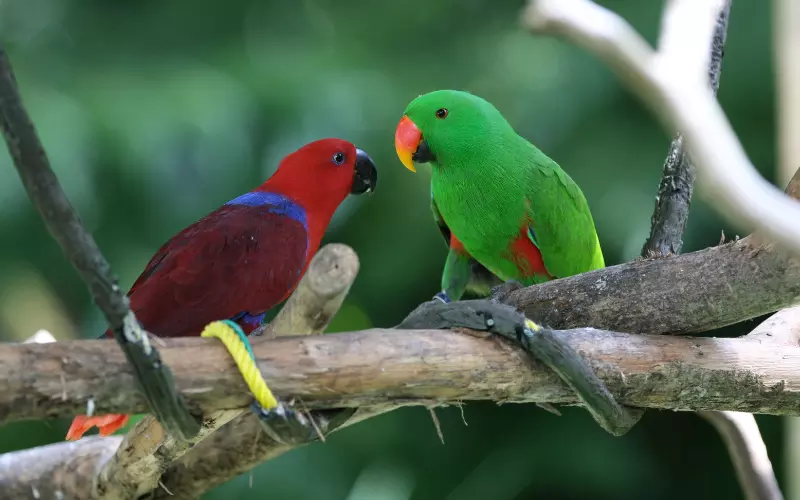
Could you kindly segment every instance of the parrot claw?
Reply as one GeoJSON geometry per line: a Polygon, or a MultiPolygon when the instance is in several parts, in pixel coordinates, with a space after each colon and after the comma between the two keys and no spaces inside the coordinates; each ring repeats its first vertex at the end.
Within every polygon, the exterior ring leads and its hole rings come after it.
{"type": "Polygon", "coordinates": [[[307,416],[288,407],[281,402],[276,408],[270,409],[266,409],[257,403],[253,403],[250,408],[259,418],[266,433],[276,442],[288,445],[295,445],[305,443],[311,440],[313,437],[314,428],[307,416]]]}
{"type": "Polygon", "coordinates": [[[502,302],[508,295],[517,290],[524,288],[523,284],[515,280],[509,280],[504,283],[500,285],[496,286],[491,289],[491,298],[493,302],[502,302]]]}
{"type": "Polygon", "coordinates": [[[433,300],[438,300],[442,302],[443,304],[447,304],[451,303],[451,300],[445,291],[442,291],[438,293],[433,297],[433,300]]]}
{"type": "Polygon", "coordinates": [[[335,409],[314,411],[313,413],[295,411],[283,403],[272,409],[265,409],[257,403],[253,403],[250,408],[258,417],[266,434],[277,443],[294,446],[305,444],[317,440],[325,440],[324,435],[336,429],[346,422],[355,413],[356,408],[335,409]]]}
{"type": "MultiPolygon", "coordinates": [[[[598,424],[605,430],[615,436],[624,435],[637,423],[643,414],[643,409],[622,406],[615,399],[587,359],[568,344],[568,340],[548,328],[528,319],[511,306],[484,300],[457,301],[444,306],[431,301],[420,306],[409,314],[396,328],[401,329],[416,329],[433,328],[444,329],[467,328],[496,334],[516,343],[532,357],[554,371],[574,392],[598,424]]],[[[557,414],[558,410],[550,405],[539,405],[544,409],[557,414]]]]}

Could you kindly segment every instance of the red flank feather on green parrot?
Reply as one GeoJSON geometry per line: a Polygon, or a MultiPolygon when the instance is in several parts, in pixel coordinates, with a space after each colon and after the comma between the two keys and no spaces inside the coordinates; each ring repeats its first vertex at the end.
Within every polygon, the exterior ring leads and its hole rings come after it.
{"type": "MultiPolygon", "coordinates": [[[[324,233],[335,211],[348,195],[371,192],[377,184],[377,172],[370,156],[350,143],[339,139],[323,139],[306,145],[283,159],[275,173],[258,188],[234,199],[178,233],[160,248],[129,291],[130,306],[143,328],[160,337],[198,336],[206,325],[216,320],[233,319],[249,334],[259,325],[267,311],[287,298],[295,288],[318,249],[324,233]]],[[[93,426],[98,425],[101,435],[109,435],[126,424],[128,415],[103,415],[95,417],[79,416],[74,419],[67,435],[68,440],[78,439],[93,426]]],[[[104,335],[113,336],[109,329],[104,335]]]]}
{"type": "Polygon", "coordinates": [[[468,287],[484,294],[493,274],[502,281],[513,281],[529,285],[605,267],[604,260],[588,204],[580,188],[560,166],[523,137],[519,136],[496,108],[484,99],[466,92],[451,90],[440,90],[419,96],[408,105],[396,130],[395,147],[401,162],[413,172],[415,163],[431,163],[431,205],[434,218],[450,248],[441,280],[442,292],[436,296],[442,301],[459,300],[468,287]]]}

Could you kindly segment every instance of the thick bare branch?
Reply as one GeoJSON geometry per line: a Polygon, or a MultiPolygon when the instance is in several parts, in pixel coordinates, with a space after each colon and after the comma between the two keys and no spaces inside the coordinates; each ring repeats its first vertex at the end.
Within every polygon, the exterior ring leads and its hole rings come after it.
{"type": "MultiPolygon", "coordinates": [[[[527,402],[576,403],[575,396],[560,383],[558,377],[533,363],[520,351],[500,342],[488,342],[450,331],[375,329],[324,336],[278,339],[252,343],[261,370],[278,397],[300,397],[309,409],[365,406],[401,400],[448,401],[482,399],[527,402]]],[[[619,401],[629,406],[686,410],[731,410],[773,414],[800,414],[794,405],[800,383],[800,348],[769,344],[760,339],[691,338],[629,334],[587,328],[558,331],[592,363],[619,401]]],[[[7,374],[0,389],[0,408],[7,419],[69,415],[83,408],[88,394],[114,394],[114,398],[94,398],[99,412],[130,413],[147,410],[134,385],[131,373],[117,347],[101,341],[71,341],[42,345],[20,344],[0,346],[0,370],[7,374]],[[23,392],[32,395],[23,399],[17,396],[23,392]]],[[[176,383],[193,408],[212,411],[247,407],[252,398],[225,350],[211,339],[171,339],[162,349],[165,360],[174,368],[176,383]]]]}
{"type": "Polygon", "coordinates": [[[86,231],[77,213],[73,208],[54,173],[34,126],[23,104],[9,60],[4,50],[0,47],[0,126],[11,157],[29,197],[42,217],[49,231],[90,290],[94,301],[103,313],[118,343],[135,369],[138,381],[158,419],[178,438],[187,439],[197,433],[201,427],[174,390],[169,369],[161,362],[158,351],[150,344],[147,333],[141,328],[129,307],[128,299],[120,290],[116,278],[90,233],[86,231]]]}
{"type": "MultiPolygon", "coordinates": [[[[340,407],[382,404],[445,404],[465,400],[492,400],[511,402],[577,403],[575,395],[555,374],[532,361],[524,352],[499,339],[486,339],[484,333],[442,330],[368,330],[325,336],[277,339],[254,342],[254,351],[263,372],[278,396],[299,396],[308,408],[340,407]]],[[[737,339],[693,338],[628,334],[585,328],[553,332],[566,338],[570,345],[588,359],[617,401],[629,406],[683,410],[726,410],[787,415],[800,414],[800,348],[745,337],[737,339]]],[[[138,397],[129,368],[117,346],[103,341],[76,341],[41,345],[21,344],[0,346],[0,369],[8,369],[7,383],[36,394],[40,405],[61,410],[79,405],[83,400],[74,389],[99,391],[103,385],[112,385],[120,397],[102,411],[129,412],[145,408],[141,403],[130,405],[138,397]],[[62,385],[62,365],[83,367],[78,380],[74,375],[62,385]],[[33,359],[39,360],[34,381],[20,370],[20,366],[33,359]],[[106,360],[104,366],[95,362],[101,356],[106,360]]],[[[212,410],[244,407],[251,397],[224,349],[211,339],[179,339],[162,349],[165,360],[173,366],[178,387],[194,407],[212,410]]],[[[188,457],[177,465],[199,471],[218,465],[233,473],[231,464],[215,464],[188,457]]],[[[50,480],[31,451],[29,467],[42,473],[30,485],[44,488],[50,480]]],[[[259,457],[285,450],[259,437],[259,457]]],[[[224,449],[238,449],[241,456],[251,453],[243,442],[233,439],[224,449]]],[[[248,424],[242,420],[241,435],[252,447],[257,433],[244,433],[248,424]]],[[[0,390],[0,407],[6,408],[8,393],[0,390]]],[[[0,477],[7,477],[11,488],[15,478],[0,471],[0,477]]],[[[238,435],[233,427],[227,436],[238,435]]],[[[30,413],[41,414],[28,405],[30,413]]],[[[47,448],[51,454],[61,449],[47,448]]],[[[75,446],[68,442],[57,446],[75,446]]]]}
{"type": "MultiPolygon", "coordinates": [[[[124,497],[135,491],[137,496],[157,488],[159,479],[169,466],[221,427],[236,419],[248,420],[257,431],[261,433],[260,423],[248,410],[228,409],[205,414],[202,430],[190,443],[181,442],[165,434],[158,421],[149,415],[144,418],[127,434],[115,456],[106,464],[98,478],[97,489],[107,498],[124,497]]],[[[325,329],[345,298],[357,274],[359,267],[358,257],[350,247],[340,244],[329,244],[319,250],[312,260],[307,271],[293,294],[269,326],[269,331],[276,333],[294,331],[301,335],[319,334],[325,329]]],[[[267,337],[280,336],[268,333],[267,337]]]]}
{"type": "Polygon", "coordinates": [[[567,328],[583,325],[591,325],[620,331],[656,334],[672,333],[683,334],[711,330],[763,315],[796,304],[800,299],[800,266],[777,251],[761,245],[752,235],[741,240],[704,250],[663,259],[647,259],[619,265],[514,291],[499,299],[523,310],[528,317],[554,328],[567,328]]]}

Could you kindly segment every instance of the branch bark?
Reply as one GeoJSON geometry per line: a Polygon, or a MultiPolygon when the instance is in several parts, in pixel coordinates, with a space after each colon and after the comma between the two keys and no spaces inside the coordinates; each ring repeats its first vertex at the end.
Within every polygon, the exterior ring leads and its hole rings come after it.
{"type": "MultiPolygon", "coordinates": [[[[528,361],[524,354],[502,342],[489,342],[448,330],[411,330],[373,329],[318,337],[280,339],[252,342],[259,366],[277,397],[299,397],[309,409],[366,406],[396,401],[447,402],[472,399],[576,404],[575,396],[558,381],[557,376],[528,361]]],[[[591,361],[618,400],[629,406],[682,410],[707,410],[722,409],[772,414],[800,414],[794,405],[800,389],[800,348],[767,343],[760,339],[695,338],[631,334],[586,328],[556,331],[591,361]]],[[[0,367],[7,375],[0,390],[0,407],[9,421],[25,417],[66,416],[83,407],[88,393],[115,393],[116,398],[98,398],[98,412],[133,413],[148,409],[137,392],[131,373],[117,347],[101,341],[70,341],[43,345],[20,344],[0,346],[0,367]],[[25,390],[34,399],[16,397],[25,390]]],[[[246,407],[253,399],[223,347],[209,339],[170,339],[162,349],[165,360],[173,367],[177,385],[192,407],[205,412],[246,407]]]]}
{"type": "Polygon", "coordinates": [[[129,307],[128,299],[121,291],[109,265],[91,235],[87,232],[59,183],[20,96],[10,62],[4,50],[0,47],[0,126],[11,157],[29,197],[42,217],[49,231],[90,290],[94,301],[104,314],[117,342],[136,371],[136,377],[153,411],[172,434],[181,439],[189,439],[199,431],[199,423],[189,412],[173,387],[169,368],[161,362],[158,351],[149,343],[148,334],[141,328],[129,307]]]}
{"type": "Polygon", "coordinates": [[[529,318],[553,328],[568,328],[580,325],[591,325],[621,331],[654,334],[685,334],[716,329],[760,316],[797,303],[800,299],[800,266],[780,252],[751,235],[743,239],[716,247],[665,259],[644,259],[513,291],[497,298],[524,311],[529,318]]]}

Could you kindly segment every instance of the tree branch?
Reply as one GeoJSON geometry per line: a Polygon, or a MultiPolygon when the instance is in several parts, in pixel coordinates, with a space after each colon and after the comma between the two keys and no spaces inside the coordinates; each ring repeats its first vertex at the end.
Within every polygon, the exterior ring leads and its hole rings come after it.
{"type": "Polygon", "coordinates": [[[631,26],[614,13],[588,0],[531,0],[525,15],[526,26],[534,32],[557,34],[570,40],[602,58],[655,114],[670,134],[682,133],[697,170],[703,193],[719,214],[731,222],[759,230],[795,256],[800,255],[800,204],[787,197],[761,177],[751,163],[707,83],[707,54],[695,49],[699,46],[709,47],[722,0],[670,0],[672,15],[664,27],[659,52],[655,52],[631,26]],[[691,41],[682,32],[690,33],[691,41]]]}
{"type": "MultiPolygon", "coordinates": [[[[663,256],[680,253],[682,246],[682,236],[688,219],[696,174],[695,170],[684,148],[682,134],[678,133],[670,145],[669,151],[663,167],[663,174],[659,185],[654,212],[652,217],[650,235],[643,246],[642,255],[646,257],[663,256]]],[[[711,46],[708,73],[709,84],[715,95],[718,90],[731,1],[727,0],[719,14],[711,46]]]]}
{"type": "MultiPolygon", "coordinates": [[[[677,77],[677,89],[683,85],[684,94],[692,79],[701,74],[700,67],[708,72],[707,83],[694,82],[699,97],[713,102],[719,84],[720,68],[731,1],[701,1],[671,0],[666,3],[658,52],[639,61],[650,65],[661,64],[663,68],[651,68],[655,75],[667,77],[666,69],[669,65],[677,77]],[[701,58],[708,54],[708,29],[714,30],[709,59],[705,62],[701,58]],[[706,18],[710,13],[716,16],[716,25],[710,25],[706,18]],[[710,86],[711,96],[701,91],[706,84],[710,86]],[[689,78],[680,82],[681,76],[689,78]]],[[[643,247],[643,256],[662,256],[679,253],[682,245],[681,237],[687,221],[695,176],[694,168],[683,149],[683,136],[679,134],[672,143],[664,168],[652,221],[650,236],[643,247]]],[[[701,412],[703,416],[720,432],[729,449],[742,487],[749,499],[782,499],[765,447],[753,415],[735,412],[701,412]]],[[[640,72],[633,84],[640,85],[640,97],[646,100],[649,94],[660,91],[666,93],[671,83],[665,78],[657,79],[647,74],[648,67],[634,65],[633,72],[640,72]],[[660,88],[646,89],[650,83],[660,88]]],[[[619,51],[618,56],[627,51],[620,45],[627,41],[633,49],[641,44],[632,36],[635,32],[618,19],[616,27],[619,37],[608,37],[609,52],[619,51]]],[[[582,28],[563,18],[558,21],[560,32],[580,38],[582,28]]],[[[530,8],[531,16],[541,26],[547,24],[548,9],[541,9],[544,1],[530,8]]],[[[670,124],[668,115],[661,118],[681,132],[680,120],[670,124]]],[[[681,102],[676,92],[670,103],[674,108],[681,102]]],[[[713,137],[716,130],[706,128],[706,137],[713,137]]],[[[596,8],[586,2],[582,2],[587,10],[596,8]]],[[[753,170],[744,156],[745,169],[753,170]]],[[[694,140],[700,141],[706,138],[697,136],[694,140]]],[[[673,109],[680,116],[681,109],[673,109]]],[[[691,144],[696,151],[699,145],[691,144]]],[[[742,205],[748,202],[737,199],[742,205]]],[[[608,18],[615,16],[608,11],[608,18]]],[[[791,182],[788,190],[793,191],[791,182]]],[[[712,166],[706,166],[711,173],[712,166]]]]}
{"type": "Polygon", "coordinates": [[[92,436],[73,442],[63,442],[0,455],[0,488],[6,498],[23,499],[62,499],[66,500],[91,498],[94,482],[103,465],[112,457],[122,440],[121,436],[100,437],[92,436]]]}
{"type": "MultiPolygon", "coordinates": [[[[625,310],[632,323],[655,334],[671,333],[675,329],[677,319],[686,331],[699,331],[713,328],[721,322],[729,324],[771,312],[795,301],[800,289],[796,285],[799,271],[783,257],[760,245],[752,236],[741,241],[699,253],[648,261],[644,278],[641,261],[599,271],[599,276],[591,275],[556,281],[518,291],[511,302],[539,315],[528,315],[536,319],[547,318],[547,325],[558,324],[558,328],[571,328],[591,324],[610,329],[607,323],[622,323],[619,310],[625,310]],[[670,295],[665,292],[678,284],[682,285],[681,293],[670,295]],[[724,294],[709,304],[709,296],[703,296],[703,290],[707,293],[724,294]],[[661,293],[671,298],[680,297],[684,299],[664,302],[661,293]],[[739,268],[749,271],[740,277],[739,268]],[[674,278],[677,272],[680,276],[679,284],[674,278]],[[574,315],[568,307],[576,307],[574,315]]],[[[163,480],[169,489],[191,491],[203,484],[217,485],[291,448],[274,442],[260,432],[247,434],[247,430],[258,429],[257,423],[243,424],[234,421],[195,448],[165,473],[163,480]],[[250,453],[243,452],[246,442],[250,453]]],[[[384,405],[379,408],[361,407],[348,424],[396,408],[384,405]]],[[[787,322],[782,322],[770,331],[774,336],[786,330],[787,322]]],[[[787,190],[800,183],[800,171],[787,190]]]]}
{"type": "MultiPolygon", "coordinates": [[[[174,464],[162,477],[162,484],[180,498],[197,498],[203,493],[226,482],[266,461],[281,455],[297,447],[274,442],[266,433],[261,431],[259,424],[254,418],[237,418],[201,443],[190,453],[174,464]]],[[[356,424],[364,420],[396,409],[407,404],[392,403],[388,404],[360,408],[352,418],[336,430],[356,424]]],[[[166,495],[166,490],[156,489],[152,498],[177,500],[174,496],[166,495]]]]}
{"type": "Polygon", "coordinates": [[[716,329],[760,316],[797,303],[800,298],[800,266],[769,246],[763,245],[752,235],[741,240],[668,259],[648,259],[618,265],[513,291],[497,298],[524,311],[527,317],[554,328],[568,328],[584,324],[621,331],[655,334],[685,334],[716,329]]]}
{"type": "MultiPolygon", "coordinates": [[[[683,147],[683,137],[679,133],[671,144],[664,166],[652,219],[650,236],[645,243],[642,252],[643,257],[679,254],[682,247],[682,235],[688,219],[694,182],[696,176],[694,168],[683,147]]],[[[736,412],[698,412],[701,416],[713,425],[725,442],[743,490],[749,499],[783,499],[756,421],[752,414],[736,412]]],[[[714,95],[718,90],[731,1],[726,0],[718,15],[715,31],[711,46],[708,73],[708,82],[714,95]]],[[[679,25],[671,25],[668,20],[682,17],[673,13],[676,2],[669,2],[664,17],[664,30],[662,34],[662,51],[670,36],[669,28],[673,29],[675,37],[683,39],[687,37],[679,25]]],[[[694,50],[706,50],[701,45],[694,50]]]]}
{"type": "MultiPolygon", "coordinates": [[[[518,402],[577,403],[576,398],[554,374],[527,360],[526,355],[502,342],[488,342],[449,330],[412,330],[374,329],[318,337],[278,339],[252,342],[260,368],[278,397],[299,397],[309,409],[355,407],[410,400],[447,402],[491,399],[518,402]]],[[[800,372],[796,371],[800,349],[744,337],[736,339],[679,337],[629,334],[588,328],[554,331],[590,360],[619,401],[629,406],[683,410],[706,410],[723,409],[772,414],[800,414],[792,405],[800,395],[800,372]],[[704,377],[710,377],[689,391],[686,386],[704,377]]],[[[131,373],[117,347],[106,342],[85,340],[45,344],[19,344],[0,346],[0,370],[7,374],[0,392],[0,408],[8,420],[49,416],[67,416],[84,406],[88,394],[116,394],[113,398],[98,398],[98,412],[135,413],[148,409],[137,392],[131,373]],[[24,390],[28,394],[23,405],[18,395],[24,390]],[[94,363],[99,357],[106,360],[104,364],[94,363]]],[[[205,412],[246,407],[253,399],[225,350],[211,339],[170,339],[162,349],[164,358],[173,368],[177,386],[192,407],[205,412]]]]}
{"type": "MultiPolygon", "coordinates": [[[[278,395],[299,395],[310,408],[403,403],[428,404],[464,399],[495,399],[576,404],[575,396],[555,376],[503,341],[486,341],[442,330],[401,331],[356,332],[316,339],[283,339],[257,343],[256,353],[265,374],[278,395]],[[351,364],[334,365],[340,357],[351,364]],[[414,370],[409,388],[407,370],[414,370]],[[307,377],[300,385],[296,377],[307,377]],[[443,377],[449,384],[440,388],[443,377]]],[[[576,291],[583,297],[544,297],[544,304],[529,303],[540,292],[553,293],[558,287],[545,285],[515,292],[507,297],[529,306],[565,325],[571,321],[598,326],[616,321],[644,326],[624,330],[657,333],[697,331],[722,326],[794,303],[799,296],[796,265],[752,236],[740,242],[674,259],[630,264],[556,282],[563,292],[576,291]],[[675,263],[689,265],[684,277],[699,283],[715,276],[703,295],[689,293],[677,301],[653,303],[659,295],[631,273],[651,273],[668,288],[678,282],[675,263]],[[604,301],[608,288],[612,302],[627,293],[628,302],[617,308],[604,301]],[[751,279],[737,282],[733,273],[740,264],[751,279]],[[716,258],[731,267],[717,277],[716,258]],[[564,300],[581,310],[561,316],[565,307],[564,300]],[[619,311],[629,311],[635,304],[633,319],[619,318],[619,311]],[[642,290],[651,292],[643,301],[642,290]]],[[[797,348],[765,342],[763,338],[727,339],[701,339],[643,336],[584,328],[550,332],[563,337],[588,358],[619,402],[632,406],[698,410],[729,409],[794,415],[798,406],[797,348]],[[713,399],[703,392],[712,387],[713,399]]],[[[251,397],[223,352],[211,345],[204,338],[168,343],[164,360],[179,367],[182,359],[193,359],[178,369],[178,383],[194,409],[217,410],[241,408],[251,397]],[[213,375],[197,373],[198,366],[220,369],[213,375]],[[182,368],[191,374],[191,380],[180,377],[182,368]]],[[[4,389],[0,386],[0,411],[23,413],[36,405],[54,405],[48,415],[79,408],[87,395],[104,390],[100,381],[77,379],[61,382],[57,397],[52,391],[55,377],[45,376],[39,391],[4,404],[4,389]]],[[[244,444],[263,443],[254,460],[289,449],[272,444],[259,429],[246,429],[246,419],[236,419],[194,450],[216,441],[226,429],[249,431],[230,435],[228,445],[241,456],[244,444]]],[[[195,478],[214,463],[190,452],[164,475],[167,487],[195,478]],[[194,473],[180,475],[181,467],[194,473]]],[[[113,381],[120,394],[109,391],[101,404],[126,405],[125,396],[140,406],[131,376],[121,362],[113,381]]],[[[52,362],[40,366],[55,374],[61,367],[85,373],[89,367],[76,358],[48,358],[34,349],[28,360],[52,362]]],[[[33,457],[7,454],[25,462],[41,482],[57,475],[33,457]]],[[[100,343],[83,341],[84,349],[65,354],[122,358],[118,351],[92,351],[100,343]]],[[[652,50],[639,38],[628,53],[636,63],[651,57],[652,50]]],[[[600,32],[610,27],[626,29],[625,23],[597,10],[595,21],[614,21],[608,26],[593,26],[600,32]]],[[[681,64],[695,67],[676,55],[659,60],[660,70],[681,64]]],[[[695,159],[707,160],[695,144],[691,130],[685,134],[695,159]]],[[[785,220],[767,224],[765,234],[772,238],[785,220]]],[[[83,466],[95,471],[107,458],[86,460],[83,466]]],[[[15,478],[0,471],[0,485],[14,484],[15,478]]],[[[681,47],[680,40],[663,37],[660,45],[681,47]]],[[[221,475],[209,474],[203,486],[214,485],[221,475]]],[[[686,12],[694,9],[685,1],[672,1],[686,12]]],[[[636,82],[636,66],[622,66],[636,82]]],[[[9,359],[19,364],[20,353],[11,353],[9,359]]],[[[667,114],[666,124],[682,119],[667,114]]],[[[667,107],[672,93],[660,96],[667,107]]],[[[689,74],[681,91],[691,88],[689,74]]],[[[0,348],[0,370],[6,352],[0,348]]],[[[12,377],[8,384],[26,384],[12,377]]],[[[230,475],[236,467],[226,466],[225,473],[230,475]]],[[[702,175],[705,161],[697,161],[702,175]]],[[[20,346],[31,349],[44,346],[20,346]]]]}
{"type": "MultiPolygon", "coordinates": [[[[466,400],[492,400],[510,402],[578,403],[573,391],[564,385],[556,374],[534,362],[521,350],[500,339],[485,339],[486,333],[474,331],[376,329],[325,336],[255,341],[253,346],[260,368],[278,397],[297,396],[311,409],[404,403],[409,404],[443,404],[466,400]]],[[[800,415],[800,348],[746,337],[737,339],[696,338],[642,335],[581,328],[551,332],[564,337],[574,349],[586,357],[617,400],[627,406],[681,410],[727,410],[786,415],[800,415]]],[[[146,409],[136,390],[131,371],[117,346],[103,341],[69,341],[41,345],[23,344],[0,346],[0,368],[9,374],[4,384],[36,396],[39,407],[27,406],[27,413],[38,417],[43,413],[59,415],[84,403],[85,391],[117,393],[118,397],[104,406],[101,411],[134,412],[146,409]],[[81,367],[80,371],[63,378],[62,367],[81,367]],[[32,381],[29,372],[38,373],[32,381]],[[102,356],[104,364],[94,362],[102,356]]],[[[224,348],[210,338],[170,339],[162,350],[165,361],[173,367],[177,385],[192,407],[210,411],[245,407],[252,398],[224,348]]],[[[24,458],[31,471],[29,485],[45,489],[54,473],[30,451],[4,459],[19,465],[24,458]]],[[[283,449],[252,433],[236,432],[252,446],[256,437],[262,452],[278,453],[283,449]]],[[[0,470],[0,487],[14,487],[18,480],[12,471],[0,470]]],[[[251,450],[235,437],[225,447],[236,450],[246,456],[251,450]]],[[[5,388],[0,391],[0,408],[8,409],[10,396],[5,388]]],[[[240,421],[239,431],[251,425],[240,421]]],[[[83,470],[97,471],[96,463],[83,470]]],[[[53,446],[75,446],[72,442],[53,446]]],[[[62,449],[50,447],[48,454],[62,449]]]]}
{"type": "MultiPolygon", "coordinates": [[[[704,330],[723,322],[729,324],[773,311],[796,302],[800,289],[800,271],[767,248],[749,245],[750,237],[723,246],[670,258],[633,262],[570,278],[558,280],[512,293],[512,305],[526,311],[526,315],[545,325],[560,329],[592,324],[605,329],[636,331],[629,327],[637,324],[645,333],[656,334],[704,330]],[[662,297],[670,287],[681,300],[666,300],[662,297]],[[569,311],[572,303],[578,304],[578,314],[569,311]],[[747,305],[748,298],[758,309],[747,305]]],[[[73,415],[84,410],[87,399],[94,398],[97,413],[147,412],[144,401],[133,389],[131,374],[117,371],[123,360],[113,348],[96,350],[107,342],[83,340],[45,345],[28,344],[0,346],[0,367],[8,376],[0,381],[0,418],[11,420],[25,417],[38,418],[73,415]],[[63,390],[69,395],[66,401],[61,398],[63,390]],[[29,373],[40,373],[33,381],[29,373]],[[63,372],[66,379],[62,386],[60,376],[63,372]]],[[[207,350],[193,348],[176,353],[174,347],[163,347],[164,362],[185,374],[202,367],[193,381],[178,381],[182,391],[199,392],[190,396],[191,407],[196,410],[241,408],[249,402],[244,384],[238,381],[239,397],[230,386],[210,383],[217,377],[206,360],[207,350]]],[[[197,346],[193,342],[210,342],[213,350],[224,352],[223,348],[212,340],[164,339],[165,346],[197,346]]],[[[265,375],[272,386],[271,367],[267,365],[265,375]]],[[[262,345],[264,340],[256,338],[253,345],[262,345]]]]}
{"type": "MultiPolygon", "coordinates": [[[[210,414],[206,411],[202,429],[190,443],[181,442],[166,435],[156,419],[149,415],[142,419],[126,436],[114,457],[108,461],[98,477],[97,490],[110,498],[130,496],[134,492],[136,497],[157,488],[159,479],[169,466],[221,427],[240,419],[249,421],[261,433],[260,422],[247,409],[221,409],[210,414]]],[[[296,331],[298,335],[310,335],[322,333],[325,329],[345,298],[357,274],[359,267],[358,257],[350,247],[340,244],[329,244],[319,250],[310,263],[307,271],[295,291],[269,326],[259,328],[254,335],[265,329],[268,333],[267,338],[280,336],[280,332],[296,331]]]]}
{"type": "Polygon", "coordinates": [[[752,414],[732,411],[716,412],[703,411],[698,414],[710,422],[722,436],[733,462],[739,482],[747,498],[752,500],[769,499],[782,500],[783,496],[778,485],[767,451],[756,421],[752,414]]]}
{"type": "MultiPolygon", "coordinates": [[[[221,464],[230,462],[230,455],[226,455],[227,459],[219,459],[215,457],[209,460],[216,466],[211,468],[201,467],[197,467],[197,462],[192,463],[195,467],[204,471],[206,473],[195,474],[187,471],[187,467],[181,465],[167,473],[165,480],[174,487],[181,489],[188,488],[197,481],[201,481],[205,484],[211,481],[207,473],[213,470],[219,470],[217,467],[221,464]]],[[[718,84],[719,67],[721,63],[722,53],[722,46],[724,42],[725,30],[729,5],[726,1],[726,5],[717,21],[716,34],[713,44],[710,59],[704,63],[710,66],[709,70],[713,88],[716,89],[718,84]]],[[[266,459],[276,453],[275,448],[266,443],[259,441],[260,452],[252,455],[249,459],[251,465],[230,471],[229,475],[225,475],[226,479],[236,474],[245,470],[261,461],[258,457],[266,459]]],[[[729,311],[717,311],[711,314],[703,314],[706,318],[705,327],[713,327],[713,321],[725,323],[725,314],[733,311],[729,311]]],[[[688,203],[685,207],[686,211],[681,221],[681,216],[678,217],[678,222],[680,226],[677,233],[679,238],[685,223],[685,218],[688,213],[688,203]]],[[[752,307],[749,314],[759,315],[762,304],[757,304],[749,301],[748,305],[752,307]]],[[[202,460],[210,454],[214,454],[216,448],[208,447],[207,448],[200,446],[203,450],[202,460]]],[[[554,316],[558,314],[557,308],[550,304],[546,304],[542,306],[549,312],[553,312],[554,316]]],[[[216,444],[222,447],[229,446],[230,440],[226,439],[216,444]]],[[[591,282],[587,280],[583,284],[591,286],[597,286],[597,281],[591,282]]],[[[759,249],[755,251],[761,251],[760,245],[756,241],[752,241],[754,247],[759,249]]],[[[369,413],[369,410],[361,407],[359,414],[369,413]]],[[[644,311],[644,316],[638,319],[644,320],[646,315],[652,314],[651,311],[644,311]]],[[[728,286],[722,279],[717,285],[728,286]]],[[[700,318],[698,313],[697,317],[693,317],[688,321],[695,321],[700,318]]],[[[591,310],[594,304],[584,304],[591,310]]],[[[661,326],[668,326],[670,322],[663,322],[661,326]]],[[[748,286],[747,282],[743,280],[742,285],[748,286]]],[[[785,262],[780,262],[779,267],[787,263],[785,262]]],[[[557,296],[560,295],[557,291],[552,294],[557,296]]],[[[630,294],[629,298],[634,296],[635,292],[630,294]]],[[[785,300],[793,300],[794,296],[785,300]]],[[[608,312],[611,313],[611,308],[607,308],[608,312]]],[[[777,261],[782,261],[782,258],[778,258],[777,261]]],[[[680,248],[680,242],[676,247],[680,248]]],[[[241,459],[241,453],[237,456],[241,459]]],[[[692,48],[696,52],[697,48],[692,48]]],[[[204,443],[208,446],[209,442],[204,443]]],[[[599,308],[596,312],[600,312],[599,308]]],[[[217,437],[221,437],[218,433],[217,437]]]]}
{"type": "Polygon", "coordinates": [[[108,263],[100,251],[91,235],[86,231],[55,176],[32,122],[22,102],[9,60],[4,50],[0,47],[0,126],[11,157],[29,197],[45,222],[50,233],[60,246],[85,283],[89,286],[94,301],[104,314],[117,342],[134,368],[140,385],[153,411],[172,434],[181,439],[189,439],[199,431],[199,425],[173,388],[170,370],[161,362],[158,351],[149,343],[148,334],[139,325],[129,306],[128,299],[121,291],[108,263]]]}

